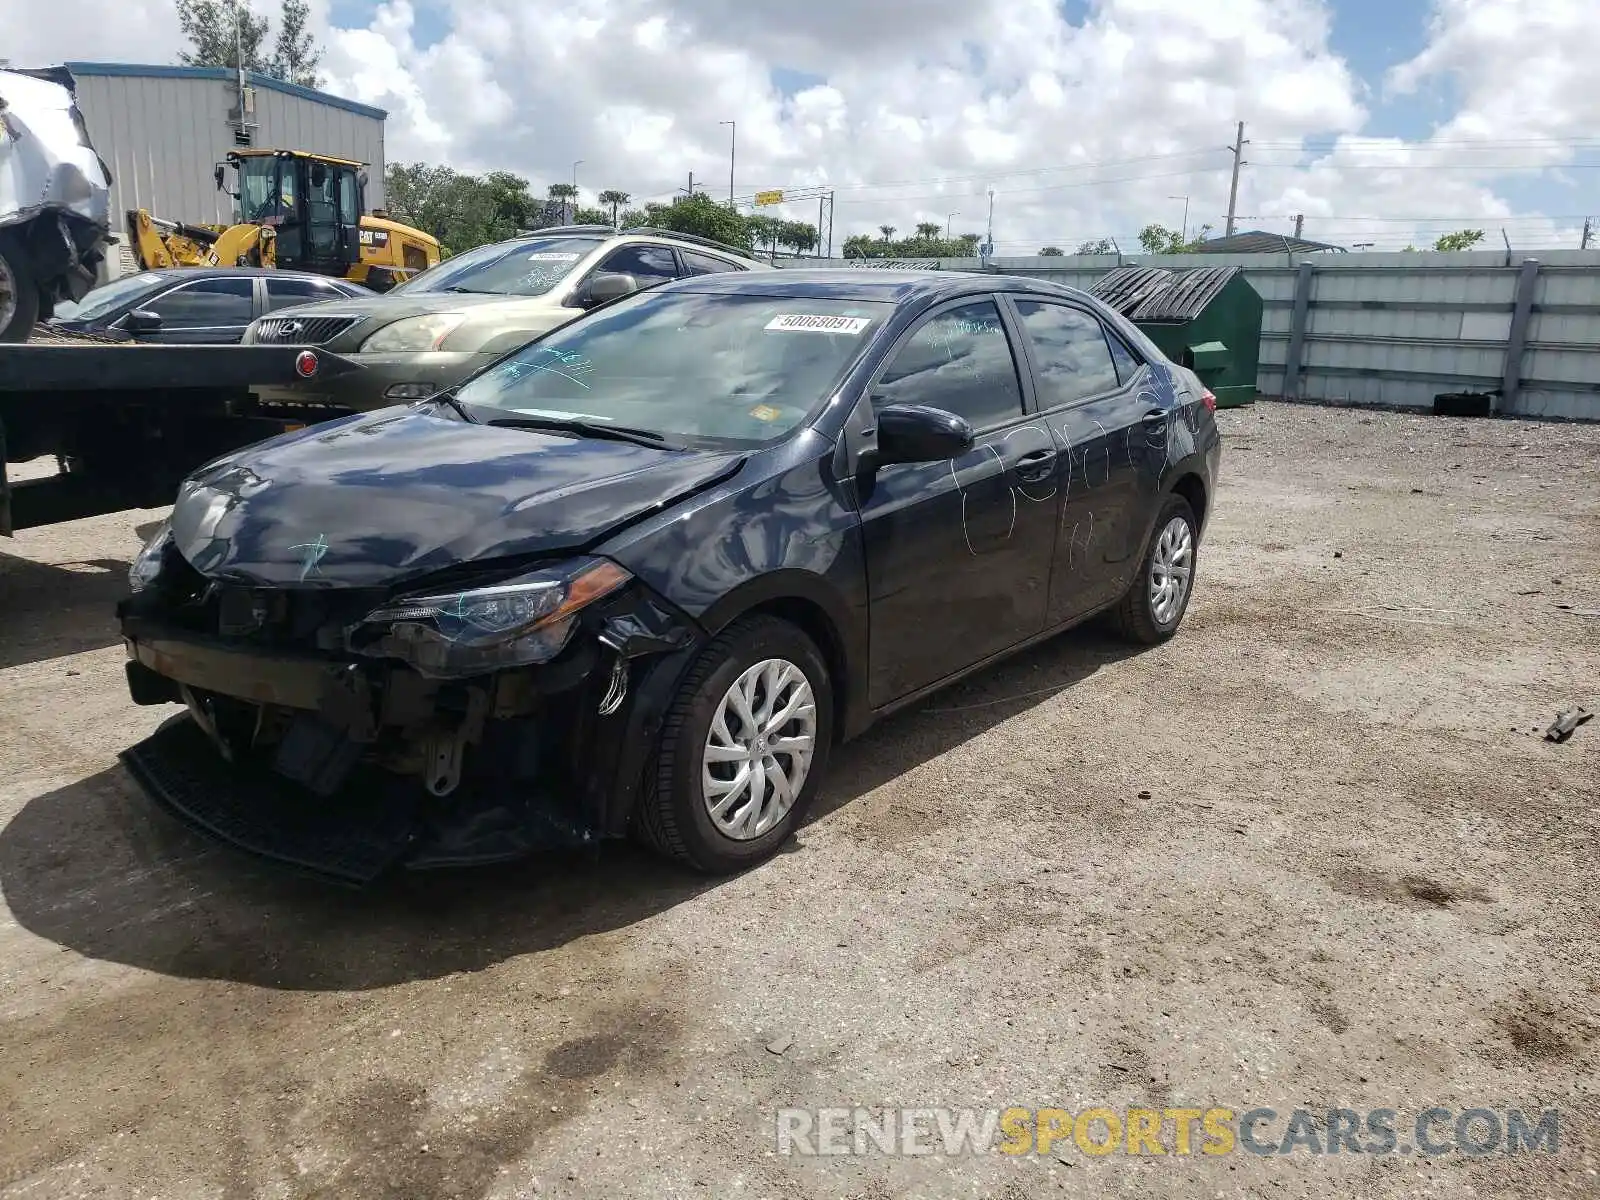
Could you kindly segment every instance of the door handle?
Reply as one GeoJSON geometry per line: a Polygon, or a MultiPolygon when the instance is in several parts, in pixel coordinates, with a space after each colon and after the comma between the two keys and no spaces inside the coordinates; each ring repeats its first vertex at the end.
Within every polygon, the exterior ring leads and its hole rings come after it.
{"type": "Polygon", "coordinates": [[[1143,416],[1142,420],[1144,424],[1152,426],[1162,425],[1166,423],[1167,417],[1166,411],[1161,409],[1152,409],[1143,416]]]}
{"type": "Polygon", "coordinates": [[[1016,465],[1020,467],[1029,467],[1043,465],[1052,461],[1057,457],[1057,452],[1051,448],[1047,450],[1038,450],[1024,455],[1018,459],[1016,465]]]}

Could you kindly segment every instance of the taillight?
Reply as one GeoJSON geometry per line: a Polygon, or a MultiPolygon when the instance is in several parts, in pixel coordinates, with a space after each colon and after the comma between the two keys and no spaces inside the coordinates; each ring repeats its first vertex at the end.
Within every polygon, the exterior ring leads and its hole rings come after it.
{"type": "Polygon", "coordinates": [[[1216,397],[1212,391],[1208,389],[1203,389],[1201,395],[1201,400],[1204,405],[1210,412],[1215,413],[1217,402],[1216,397]]]}

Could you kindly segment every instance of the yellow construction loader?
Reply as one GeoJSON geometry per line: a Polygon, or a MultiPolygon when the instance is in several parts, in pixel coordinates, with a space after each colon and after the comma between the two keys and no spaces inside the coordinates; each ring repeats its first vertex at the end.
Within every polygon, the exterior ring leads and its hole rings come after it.
{"type": "Polygon", "coordinates": [[[228,167],[236,175],[235,199],[238,221],[231,225],[192,224],[157,218],[144,209],[127,212],[128,238],[142,269],[195,266],[239,265],[303,270],[348,279],[382,292],[440,260],[440,242],[429,234],[388,219],[382,212],[365,212],[363,163],[295,150],[235,150],[214,171],[218,189],[224,191],[228,167]]]}

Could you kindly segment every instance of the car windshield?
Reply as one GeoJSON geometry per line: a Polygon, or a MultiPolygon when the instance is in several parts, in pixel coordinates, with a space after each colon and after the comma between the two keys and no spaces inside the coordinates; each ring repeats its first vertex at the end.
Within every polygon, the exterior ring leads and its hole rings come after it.
{"type": "Polygon", "coordinates": [[[572,270],[578,261],[597,247],[601,238],[559,238],[525,239],[479,247],[443,261],[393,289],[392,293],[420,294],[456,291],[492,294],[531,296],[544,294],[561,282],[572,270]]]}
{"type": "Polygon", "coordinates": [[[652,432],[673,443],[749,449],[779,439],[797,427],[829,394],[866,339],[892,314],[893,305],[877,302],[680,292],[636,295],[566,326],[515,352],[459,389],[458,398],[483,420],[540,419],[589,422],[652,432]]]}
{"type": "Polygon", "coordinates": [[[117,279],[89,292],[77,303],[65,303],[56,305],[54,313],[56,319],[82,321],[99,319],[154,288],[165,281],[163,276],[148,272],[117,279]]]}

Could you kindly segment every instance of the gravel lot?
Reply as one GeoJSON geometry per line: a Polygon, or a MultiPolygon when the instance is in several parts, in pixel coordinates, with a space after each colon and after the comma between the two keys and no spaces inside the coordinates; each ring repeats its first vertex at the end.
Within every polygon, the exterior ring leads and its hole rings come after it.
{"type": "Polygon", "coordinates": [[[1600,719],[1557,746],[1538,736],[1560,708],[1600,703],[1600,429],[1263,405],[1223,414],[1225,475],[1187,622],[1175,642],[1143,654],[1079,631],[897,717],[841,753],[825,800],[788,853],[733,881],[692,879],[629,849],[350,894],[281,875],[191,837],[138,796],[113,757],[166,716],[126,701],[111,610],[147,511],[25,532],[0,554],[0,1194],[35,1197],[797,1197],[1600,1196],[1600,931],[1595,875],[1600,719]],[[1398,1109],[1403,1124],[1428,1105],[1565,1111],[1557,1155],[1090,1157],[1070,1146],[1045,1156],[788,1158],[773,1153],[774,1108],[803,1105],[1011,1105],[1398,1109]]]}

